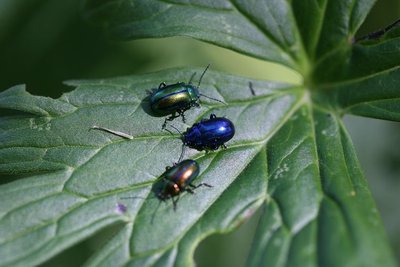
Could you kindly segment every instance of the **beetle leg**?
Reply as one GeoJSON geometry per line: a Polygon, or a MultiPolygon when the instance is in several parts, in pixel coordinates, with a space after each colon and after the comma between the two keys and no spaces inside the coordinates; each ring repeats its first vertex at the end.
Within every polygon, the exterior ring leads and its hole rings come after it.
{"type": "Polygon", "coordinates": [[[167,118],[166,118],[163,123],[162,125],[162,129],[163,131],[166,127],[167,122],[167,118]]]}
{"type": "Polygon", "coordinates": [[[224,144],[220,145],[225,149],[227,149],[227,146],[224,144]]]}
{"type": "MultiPolygon", "coordinates": [[[[205,183],[201,183],[197,185],[190,184],[188,185],[194,189],[198,188],[202,186],[210,187],[214,187],[212,185],[205,183]]],[[[187,188],[186,190],[188,190],[187,188]]]]}
{"type": "Polygon", "coordinates": [[[164,130],[166,128],[167,122],[167,121],[171,121],[180,116],[180,114],[179,112],[177,116],[175,113],[170,116],[166,118],[165,118],[164,122],[162,126],[162,130],[164,130]]]}
{"type": "Polygon", "coordinates": [[[180,111],[179,114],[182,118],[183,123],[187,122],[186,121],[184,113],[184,111],[180,111]]]}
{"type": "Polygon", "coordinates": [[[172,199],[173,207],[174,211],[176,211],[176,207],[180,197],[180,195],[178,195],[176,199],[176,201],[172,196],[171,201],[172,199]]]}
{"type": "Polygon", "coordinates": [[[161,82],[158,88],[159,89],[166,87],[166,83],[165,82],[161,82]]]}
{"type": "Polygon", "coordinates": [[[192,189],[188,188],[186,188],[186,191],[190,193],[190,194],[194,194],[195,193],[192,189]]]}
{"type": "Polygon", "coordinates": [[[172,121],[174,119],[179,117],[180,115],[181,117],[181,113],[182,112],[178,111],[178,115],[175,114],[177,113],[172,114],[171,116],[167,118],[168,121],[172,121]]]}

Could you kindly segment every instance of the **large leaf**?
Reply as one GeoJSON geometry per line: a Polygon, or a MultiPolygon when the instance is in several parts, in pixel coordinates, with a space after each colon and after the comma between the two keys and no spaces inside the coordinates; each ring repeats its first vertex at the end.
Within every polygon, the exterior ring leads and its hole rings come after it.
{"type": "Polygon", "coordinates": [[[227,0],[211,1],[149,1],[145,0],[133,1],[104,1],[100,6],[96,0],[86,2],[87,16],[93,20],[102,20],[107,16],[107,26],[112,36],[123,39],[149,37],[162,37],[180,35],[189,36],[260,58],[284,64],[300,71],[303,69],[298,66],[304,64],[304,54],[294,17],[289,4],[285,1],[279,0],[250,2],[246,1],[231,1],[227,0]]]}
{"type": "Polygon", "coordinates": [[[304,106],[301,111],[283,127],[269,143],[268,150],[268,164],[270,172],[269,193],[272,199],[267,205],[257,233],[253,251],[249,258],[251,266],[377,266],[383,263],[388,266],[395,266],[388,249],[376,246],[376,242],[384,243],[384,233],[376,216],[377,211],[373,203],[364,178],[359,167],[350,142],[342,124],[335,115],[318,109],[312,110],[304,106]]]}
{"type": "MultiPolygon", "coordinates": [[[[256,98],[252,97],[247,79],[220,74],[208,73],[203,82],[205,94],[225,100],[229,105],[209,103],[188,113],[188,121],[196,121],[212,112],[229,117],[237,126],[237,134],[227,150],[207,154],[191,151],[190,155],[198,159],[202,170],[197,182],[206,181],[215,186],[211,189],[198,189],[196,196],[182,196],[176,212],[172,210],[171,203],[167,202],[154,214],[158,201],[151,192],[152,184],[166,167],[176,161],[180,151],[180,140],[160,129],[163,118],[151,118],[142,107],[145,103],[140,101],[146,97],[146,89],[154,87],[155,81],[163,80],[170,82],[187,79],[193,71],[178,69],[150,75],[128,77],[116,79],[69,83],[76,85],[77,89],[56,100],[28,95],[23,86],[14,87],[0,95],[0,105],[33,114],[2,117],[1,130],[1,171],[5,173],[36,174],[36,176],[10,183],[1,188],[1,262],[6,265],[31,265],[36,264],[107,225],[120,221],[129,221],[130,228],[121,229],[132,234],[123,236],[131,244],[126,261],[143,262],[143,255],[153,261],[177,247],[180,239],[191,240],[200,234],[190,234],[201,224],[211,228],[208,213],[226,214],[214,223],[218,227],[233,225],[242,214],[260,204],[265,196],[266,172],[259,163],[246,167],[263,149],[266,142],[289,117],[302,100],[301,90],[284,84],[265,82],[253,82],[258,94],[256,98]],[[103,132],[89,130],[94,124],[127,132],[134,136],[133,140],[127,141],[103,132]],[[125,196],[149,197],[148,202],[143,199],[121,200],[125,196]],[[241,196],[232,204],[231,194],[237,190],[241,196]],[[126,214],[118,210],[118,202],[129,208],[126,214]],[[245,181],[249,176],[254,178],[254,186],[245,181]],[[263,119],[265,113],[270,113],[268,121],[263,119]],[[151,224],[153,214],[157,223],[151,224]],[[228,170],[221,166],[231,166],[228,170]],[[230,95],[231,90],[238,92],[230,95]],[[226,209],[231,206],[236,209],[226,209]]],[[[184,124],[176,125],[183,130],[184,124]]],[[[121,242],[118,236],[114,242],[121,242]]]]}
{"type": "Polygon", "coordinates": [[[400,90],[398,82],[400,78],[400,53],[398,53],[400,46],[400,31],[397,29],[386,34],[379,42],[365,42],[362,44],[354,44],[348,65],[334,74],[337,80],[333,82],[329,82],[319,86],[321,89],[322,98],[329,101],[342,113],[348,113],[377,118],[400,121],[400,109],[399,92],[400,90]]]}
{"type": "Polygon", "coordinates": [[[400,93],[395,81],[398,77],[398,48],[400,44],[396,28],[378,40],[353,43],[353,37],[374,1],[369,0],[275,1],[100,1],[88,0],[85,5],[87,17],[105,23],[112,35],[123,39],[186,35],[263,59],[281,63],[301,73],[305,83],[297,86],[265,81],[252,81],[256,96],[251,95],[248,79],[215,72],[206,73],[201,88],[203,94],[225,101],[227,105],[205,100],[201,108],[187,111],[188,126],[177,120],[172,123],[181,130],[211,113],[229,117],[235,124],[237,132],[228,149],[206,154],[190,150],[186,156],[197,159],[202,171],[195,183],[208,182],[213,188],[199,188],[194,195],[182,194],[176,213],[168,201],[160,206],[152,191],[152,186],[162,172],[179,157],[181,142],[178,138],[160,130],[163,118],[151,117],[146,111],[146,89],[154,88],[162,81],[169,83],[188,80],[192,73],[201,69],[176,69],[152,74],[101,80],[68,82],[77,88],[57,100],[29,95],[21,85],[0,94],[0,107],[22,112],[1,117],[0,153],[2,173],[27,177],[1,186],[0,255],[2,265],[26,266],[41,263],[53,255],[109,225],[125,222],[113,239],[87,263],[91,266],[184,266],[193,265],[192,255],[197,243],[209,234],[231,230],[264,203],[265,208],[249,259],[251,266],[395,266],[380,219],[357,161],[351,143],[341,120],[343,114],[350,113],[399,121],[400,93]],[[99,131],[88,131],[94,124],[132,134],[133,140],[127,140],[99,131]],[[122,198],[128,196],[137,197],[129,200],[122,198]]]}

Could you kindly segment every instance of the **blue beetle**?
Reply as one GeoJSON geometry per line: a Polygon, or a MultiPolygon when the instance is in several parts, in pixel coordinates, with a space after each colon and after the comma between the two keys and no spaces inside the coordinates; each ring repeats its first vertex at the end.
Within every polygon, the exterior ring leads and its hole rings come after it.
{"type": "Polygon", "coordinates": [[[192,107],[200,107],[199,100],[201,96],[226,104],[225,103],[217,99],[212,98],[202,94],[198,91],[203,77],[209,67],[208,64],[206,68],[200,77],[199,81],[197,86],[191,84],[192,79],[196,73],[193,74],[188,83],[180,82],[168,85],[164,82],[160,83],[158,89],[148,92],[149,94],[150,107],[154,114],[162,116],[171,115],[165,119],[161,129],[165,129],[167,121],[171,121],[178,117],[182,117],[183,122],[185,122],[185,118],[184,113],[192,107]]]}
{"type": "MultiPolygon", "coordinates": [[[[208,151],[212,150],[216,150],[220,147],[226,148],[225,143],[230,140],[234,136],[235,132],[235,128],[233,123],[229,119],[222,117],[218,117],[214,114],[211,114],[209,119],[202,119],[199,123],[195,123],[192,127],[188,128],[185,132],[181,133],[177,128],[171,125],[171,127],[180,133],[182,142],[183,142],[181,155],[180,156],[178,162],[182,159],[184,152],[184,147],[186,146],[200,151],[204,150],[208,151]]],[[[172,132],[167,129],[166,130],[172,134],[172,132]]]]}
{"type": "Polygon", "coordinates": [[[214,114],[211,114],[209,119],[204,119],[200,122],[195,124],[184,132],[181,137],[184,145],[195,149],[200,151],[205,150],[217,150],[220,146],[226,148],[225,143],[233,137],[235,133],[235,128],[233,124],[229,119],[222,117],[218,117],[214,114]]]}

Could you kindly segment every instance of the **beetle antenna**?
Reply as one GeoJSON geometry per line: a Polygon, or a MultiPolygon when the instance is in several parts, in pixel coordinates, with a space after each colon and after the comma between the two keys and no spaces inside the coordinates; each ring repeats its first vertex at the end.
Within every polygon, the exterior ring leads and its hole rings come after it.
{"type": "Polygon", "coordinates": [[[168,129],[166,128],[163,129],[168,132],[172,135],[174,135],[174,133],[168,129]]]}
{"type": "MultiPolygon", "coordinates": [[[[169,126],[171,127],[177,131],[181,136],[183,134],[175,127],[171,125],[169,126]]],[[[168,132],[172,135],[176,134],[174,133],[168,129],[166,128],[163,129],[168,132]]]]}
{"type": "Polygon", "coordinates": [[[157,212],[161,204],[162,200],[160,200],[159,203],[154,211],[152,215],[151,219],[150,223],[151,222],[152,225],[154,220],[154,219],[157,212]]]}
{"type": "Polygon", "coordinates": [[[184,155],[185,144],[183,142],[182,147],[182,148],[180,156],[178,160],[178,163],[181,161],[184,155]]]}
{"type": "Polygon", "coordinates": [[[223,104],[228,105],[226,103],[220,100],[210,97],[200,93],[199,95],[212,100],[219,102],[223,104]]]}
{"type": "Polygon", "coordinates": [[[210,66],[210,64],[207,65],[207,66],[200,77],[197,88],[199,88],[203,77],[206,72],[210,66]]]}
{"type": "Polygon", "coordinates": [[[172,125],[169,126],[171,127],[177,131],[181,136],[183,134],[178,130],[180,129],[178,129],[172,125]]]}
{"type": "MultiPolygon", "coordinates": [[[[180,156],[178,160],[178,164],[181,161],[184,155],[184,151],[185,145],[183,142],[182,147],[182,148],[180,156]]],[[[183,135],[181,131],[172,125],[169,126],[172,127],[174,129],[181,135],[181,139],[183,139],[183,135]]],[[[169,133],[173,135],[173,133],[169,130],[165,128],[165,130],[169,132],[169,133]]]]}
{"type": "Polygon", "coordinates": [[[194,72],[191,76],[189,81],[188,84],[192,84],[191,83],[194,78],[196,74],[196,72],[194,72]]]}

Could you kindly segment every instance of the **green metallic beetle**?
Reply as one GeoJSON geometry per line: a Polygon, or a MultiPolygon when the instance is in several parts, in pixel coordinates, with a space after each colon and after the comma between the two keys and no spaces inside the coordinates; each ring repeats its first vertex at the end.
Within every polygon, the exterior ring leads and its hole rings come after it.
{"type": "Polygon", "coordinates": [[[152,111],[157,114],[163,116],[172,115],[167,117],[162,126],[163,130],[166,126],[167,121],[171,121],[178,117],[182,117],[183,123],[185,120],[184,113],[192,107],[200,107],[199,100],[201,96],[226,104],[221,101],[204,95],[199,92],[199,88],[203,77],[209,67],[209,64],[202,74],[200,78],[197,86],[193,85],[191,82],[195,74],[194,73],[188,83],[180,82],[173,84],[168,85],[163,82],[159,85],[158,89],[153,92],[150,92],[150,106],[152,111]]]}
{"type": "MultiPolygon", "coordinates": [[[[153,113],[162,116],[172,115],[165,119],[161,129],[165,129],[167,121],[171,121],[178,117],[182,117],[183,122],[185,122],[184,112],[188,110],[192,107],[200,107],[199,100],[201,96],[208,98],[221,103],[226,104],[223,101],[209,97],[200,93],[199,88],[203,77],[210,65],[207,65],[200,78],[197,86],[190,84],[196,73],[192,75],[188,83],[180,82],[173,84],[167,85],[163,81],[155,91],[149,91],[149,97],[150,107],[153,113]]],[[[133,136],[122,132],[94,125],[90,129],[96,129],[108,132],[127,139],[133,139],[133,136]]]]}

